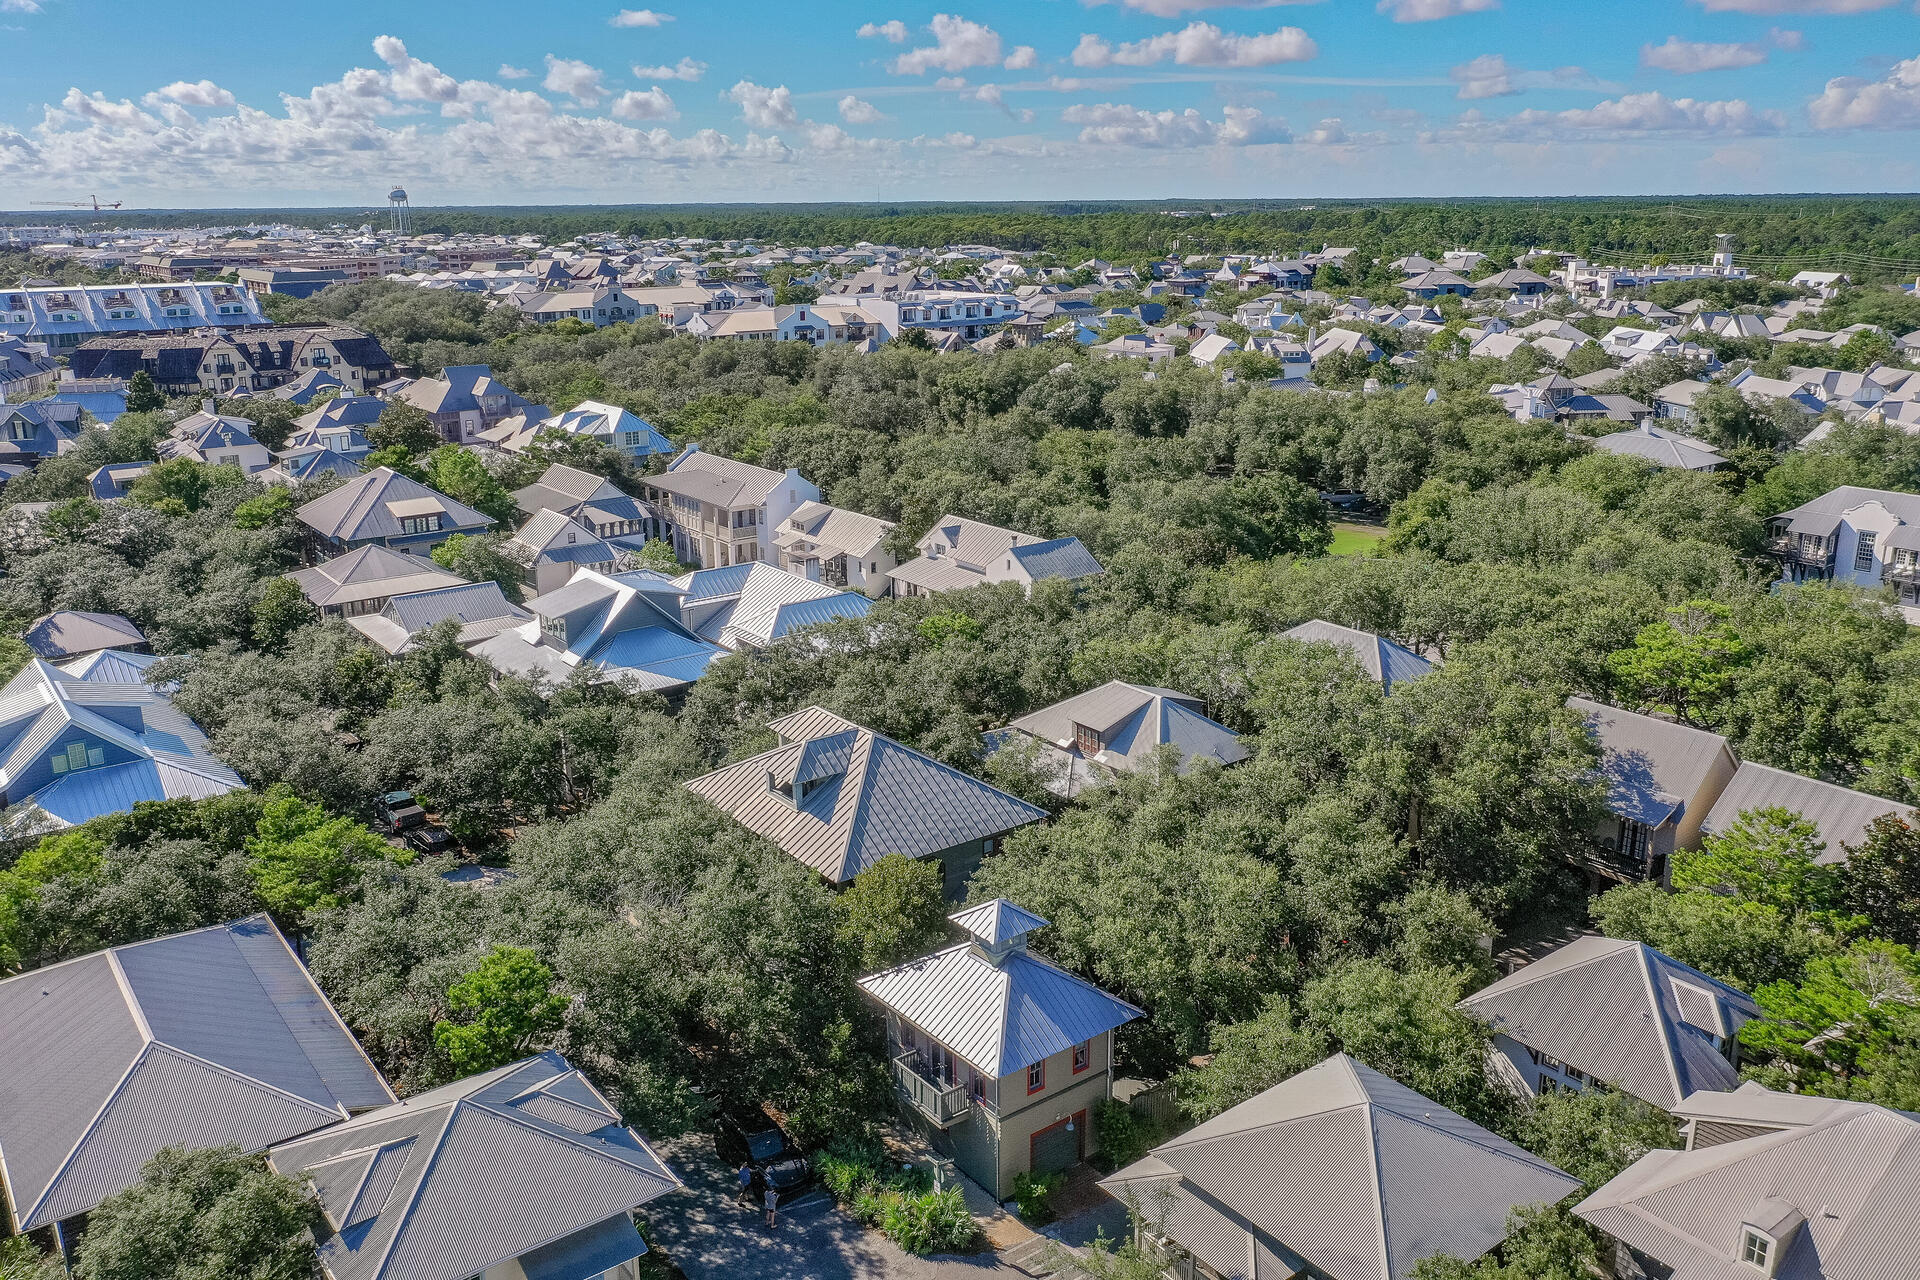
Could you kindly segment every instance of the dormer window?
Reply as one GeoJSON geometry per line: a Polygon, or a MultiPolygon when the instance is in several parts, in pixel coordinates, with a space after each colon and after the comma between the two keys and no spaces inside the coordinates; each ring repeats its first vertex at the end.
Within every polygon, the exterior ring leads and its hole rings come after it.
{"type": "Polygon", "coordinates": [[[56,775],[101,766],[104,762],[104,750],[99,747],[90,747],[83,741],[77,741],[69,744],[64,750],[53,755],[50,760],[52,770],[56,775]]]}
{"type": "Polygon", "coordinates": [[[1076,748],[1083,757],[1091,758],[1103,749],[1103,745],[1100,734],[1090,727],[1076,723],[1074,729],[1076,748]]]}
{"type": "Polygon", "coordinates": [[[795,791],[793,783],[780,781],[773,772],[769,771],[766,776],[769,790],[775,794],[779,795],[791,803],[795,803],[795,791]]]}
{"type": "Polygon", "coordinates": [[[1741,1252],[1741,1260],[1770,1273],[1773,1241],[1759,1232],[1747,1228],[1743,1233],[1741,1252]]]}

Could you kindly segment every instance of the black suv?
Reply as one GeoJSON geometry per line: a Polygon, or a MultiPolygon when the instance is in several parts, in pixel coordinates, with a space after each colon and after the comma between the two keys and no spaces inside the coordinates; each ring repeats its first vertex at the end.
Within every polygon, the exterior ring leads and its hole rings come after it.
{"type": "Polygon", "coordinates": [[[778,1190],[783,1199],[791,1199],[812,1181],[813,1172],[809,1162],[776,1122],[759,1109],[741,1108],[724,1112],[715,1120],[716,1152],[729,1168],[737,1169],[743,1161],[753,1167],[753,1193],[762,1199],[768,1185],[778,1190]]]}
{"type": "Polygon", "coordinates": [[[396,834],[425,823],[426,815],[414,796],[408,791],[400,790],[383,794],[376,802],[377,817],[380,824],[386,831],[396,834]]]}

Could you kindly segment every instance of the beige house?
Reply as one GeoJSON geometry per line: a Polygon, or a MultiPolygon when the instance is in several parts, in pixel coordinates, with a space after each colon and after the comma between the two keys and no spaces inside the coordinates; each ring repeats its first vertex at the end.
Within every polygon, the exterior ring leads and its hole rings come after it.
{"type": "Polygon", "coordinates": [[[1740,766],[1728,741],[1719,735],[1577,697],[1566,704],[1586,720],[1601,749],[1601,777],[1607,789],[1607,815],[1591,833],[1597,852],[1587,861],[1590,869],[1611,879],[1666,881],[1673,852],[1701,848],[1703,823],[1740,766]]]}
{"type": "Polygon", "coordinates": [[[1077,537],[1046,539],[953,515],[946,515],[915,544],[921,555],[887,573],[891,595],[919,596],[997,582],[1018,582],[1030,592],[1034,582],[1048,578],[1075,580],[1103,572],[1103,568],[1077,537]]]}
{"type": "Polygon", "coordinates": [[[1060,1172],[1083,1161],[1097,1149],[1093,1108],[1112,1094],[1112,1032],[1141,1015],[1141,1010],[1028,952],[1026,936],[1049,922],[997,898],[949,917],[970,940],[860,980],[861,989],[885,1009],[892,1072],[902,1107],[959,1169],[1002,1201],[1010,1196],[1018,1174],[1060,1172]]]}
{"type": "Polygon", "coordinates": [[[662,525],[662,536],[671,542],[679,561],[709,568],[761,561],[778,563],[773,531],[785,523],[802,504],[819,502],[819,489],[793,468],[779,472],[705,452],[695,443],[680,453],[662,474],[646,477],[647,495],[662,525]]]}
{"type": "Polygon", "coordinates": [[[805,502],[775,531],[774,542],[778,549],[780,568],[827,585],[857,590],[876,598],[886,593],[888,576],[896,566],[896,559],[884,543],[895,523],[818,502],[805,502]]]}

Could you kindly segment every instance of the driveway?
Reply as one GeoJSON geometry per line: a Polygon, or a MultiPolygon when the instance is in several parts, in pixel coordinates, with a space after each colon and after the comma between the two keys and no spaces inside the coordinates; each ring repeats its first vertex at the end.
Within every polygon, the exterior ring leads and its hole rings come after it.
{"type": "Polygon", "coordinates": [[[870,1231],[844,1213],[825,1191],[812,1192],[789,1205],[782,1203],[779,1227],[768,1229],[757,1207],[735,1205],[733,1171],[718,1162],[711,1138],[698,1132],[655,1144],[656,1148],[687,1185],[686,1190],[657,1200],[643,1213],[656,1240],[690,1280],[1025,1280],[1025,1275],[990,1252],[964,1257],[918,1257],[905,1253],[877,1231],[870,1231]]]}

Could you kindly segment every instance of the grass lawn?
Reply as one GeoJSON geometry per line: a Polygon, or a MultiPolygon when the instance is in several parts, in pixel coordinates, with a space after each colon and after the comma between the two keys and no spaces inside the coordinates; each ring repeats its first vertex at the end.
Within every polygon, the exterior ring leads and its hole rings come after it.
{"type": "Polygon", "coordinates": [[[1367,554],[1376,551],[1376,544],[1386,536],[1387,531],[1383,527],[1342,522],[1332,525],[1332,541],[1327,554],[1336,555],[1367,554]]]}

